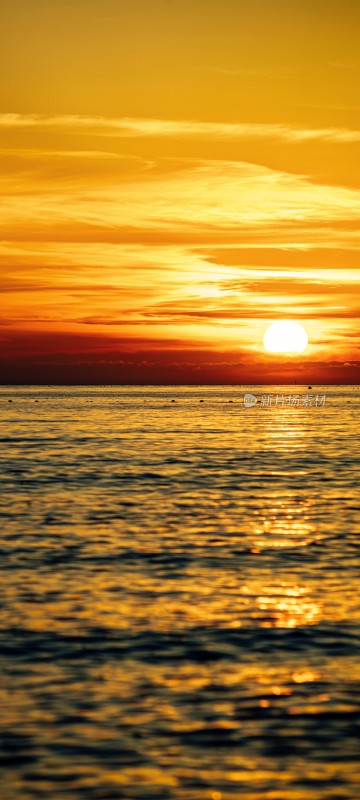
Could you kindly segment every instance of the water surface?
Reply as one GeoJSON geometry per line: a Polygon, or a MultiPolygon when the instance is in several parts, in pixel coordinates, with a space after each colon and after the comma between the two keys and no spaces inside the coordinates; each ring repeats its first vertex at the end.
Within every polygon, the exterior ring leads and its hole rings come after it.
{"type": "Polygon", "coordinates": [[[87,800],[120,798],[131,800],[356,800],[360,797],[359,774],[359,480],[358,387],[289,387],[0,387],[1,556],[1,712],[3,732],[2,800],[87,800]],[[258,398],[272,395],[272,404],[245,409],[242,396],[249,390],[258,398]],[[315,394],[326,395],[325,405],[315,406],[315,394]],[[284,405],[274,405],[276,396],[284,396],[284,405]],[[286,399],[298,393],[299,405],[286,399]],[[311,407],[302,398],[312,393],[311,407]]]}

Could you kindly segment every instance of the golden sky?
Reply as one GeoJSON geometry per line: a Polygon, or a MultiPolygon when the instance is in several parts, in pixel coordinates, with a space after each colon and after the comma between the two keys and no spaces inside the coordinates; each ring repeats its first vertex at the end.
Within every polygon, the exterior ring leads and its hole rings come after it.
{"type": "Polygon", "coordinates": [[[2,37],[0,107],[0,150],[2,191],[0,261],[2,294],[0,328],[2,382],[174,382],[178,383],[298,381],[320,383],[358,383],[360,357],[359,346],[360,72],[360,3],[354,0],[118,0],[11,0],[1,11],[2,37]],[[262,339],[267,325],[278,319],[298,320],[307,330],[310,345],[300,357],[265,354],[262,339]]]}

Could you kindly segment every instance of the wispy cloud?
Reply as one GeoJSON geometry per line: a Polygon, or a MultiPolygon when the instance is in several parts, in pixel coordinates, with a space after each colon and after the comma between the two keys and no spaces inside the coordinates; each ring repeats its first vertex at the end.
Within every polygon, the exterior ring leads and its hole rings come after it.
{"type": "Polygon", "coordinates": [[[123,241],[121,232],[124,228],[135,228],[140,236],[142,230],[150,229],[161,234],[171,231],[172,235],[196,234],[205,244],[215,232],[240,239],[245,235],[255,231],[259,242],[261,237],[268,237],[268,241],[282,236],[287,227],[293,241],[305,242],[304,233],[313,228],[311,239],[323,238],[321,231],[325,228],[328,241],[336,241],[339,236],[350,241],[359,234],[353,225],[358,218],[360,203],[360,190],[311,183],[308,178],[248,163],[219,161],[169,161],[165,164],[155,165],[145,175],[137,169],[124,175],[122,164],[116,176],[112,169],[109,175],[92,176],[91,187],[86,176],[74,188],[74,179],[59,175],[55,186],[52,174],[41,173],[38,184],[34,186],[34,176],[20,175],[16,182],[6,182],[3,188],[5,196],[1,212],[1,239],[36,237],[44,230],[63,239],[72,233],[74,239],[90,226],[118,233],[118,242],[123,241]]]}
{"type": "Polygon", "coordinates": [[[56,115],[50,116],[31,114],[27,115],[12,113],[0,114],[0,129],[33,128],[54,130],[59,129],[77,130],[103,136],[127,138],[138,137],[208,139],[218,140],[227,139],[233,140],[248,139],[271,139],[288,142],[323,141],[346,143],[360,141],[360,131],[346,128],[331,127],[325,128],[311,128],[289,125],[262,123],[240,123],[208,122],[193,120],[175,120],[132,118],[109,118],[100,116],[56,115]]]}

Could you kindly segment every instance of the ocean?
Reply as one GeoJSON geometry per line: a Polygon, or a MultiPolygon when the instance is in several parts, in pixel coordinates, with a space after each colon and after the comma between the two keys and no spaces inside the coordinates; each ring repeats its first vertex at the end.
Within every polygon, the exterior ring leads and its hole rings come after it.
{"type": "Polygon", "coordinates": [[[359,387],[256,386],[148,387],[33,387],[0,387],[1,557],[1,800],[356,800],[360,797],[359,522],[359,387]],[[254,395],[250,408],[244,405],[245,392],[254,395]]]}

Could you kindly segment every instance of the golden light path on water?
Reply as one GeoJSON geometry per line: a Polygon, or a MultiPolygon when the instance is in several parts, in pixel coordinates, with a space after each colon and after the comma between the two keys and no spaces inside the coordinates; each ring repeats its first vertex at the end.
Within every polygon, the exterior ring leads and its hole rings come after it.
{"type": "MultiPolygon", "coordinates": [[[[360,392],[352,387],[325,387],[326,403],[322,407],[294,405],[244,407],[243,396],[249,387],[74,387],[8,388],[0,389],[0,416],[3,423],[0,463],[3,489],[0,504],[2,522],[1,641],[2,645],[0,695],[4,729],[3,794],[5,800],[118,798],[144,800],[354,800],[358,795],[359,634],[357,466],[359,462],[357,431],[360,392]]],[[[253,395],[294,394],[294,387],[252,387],[253,395]]]]}

